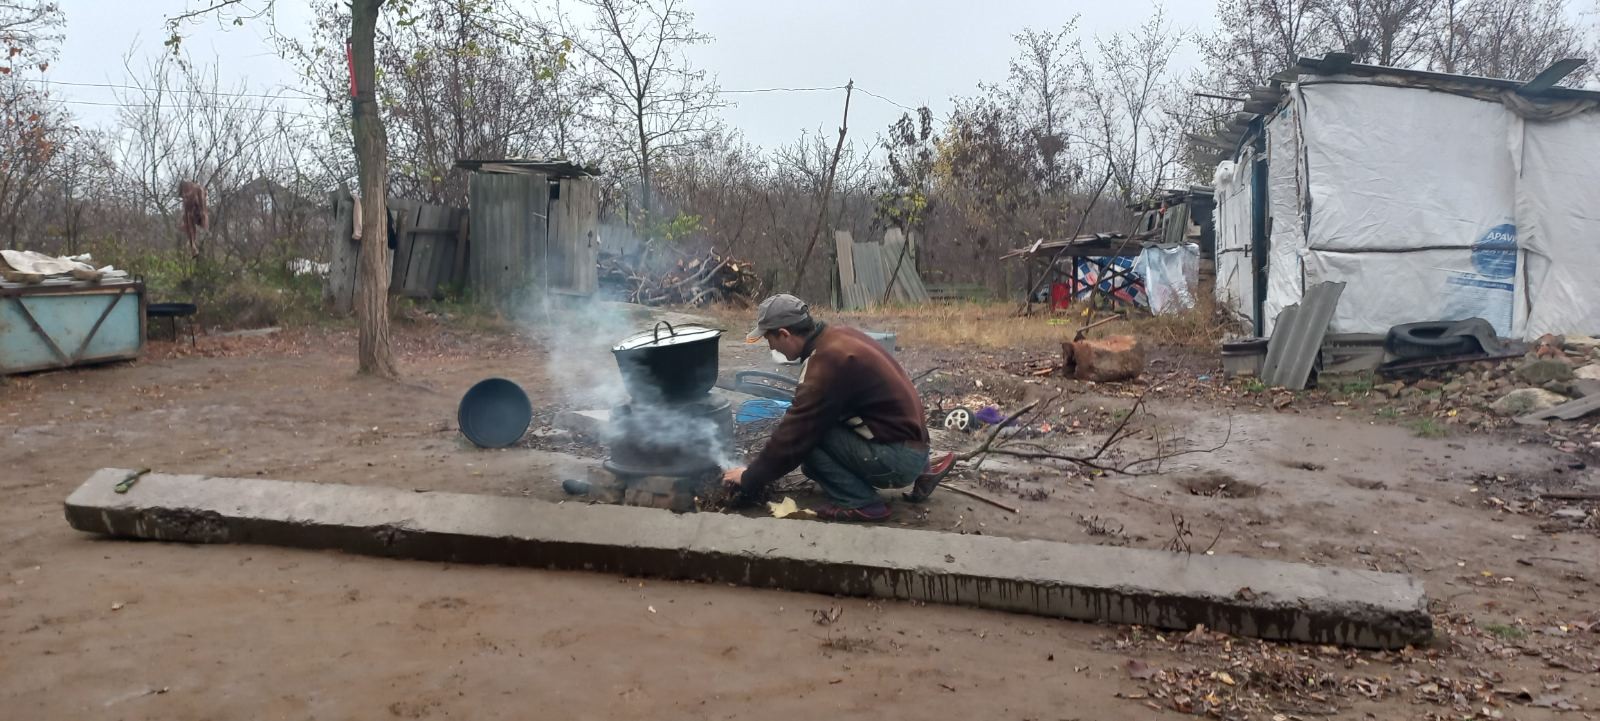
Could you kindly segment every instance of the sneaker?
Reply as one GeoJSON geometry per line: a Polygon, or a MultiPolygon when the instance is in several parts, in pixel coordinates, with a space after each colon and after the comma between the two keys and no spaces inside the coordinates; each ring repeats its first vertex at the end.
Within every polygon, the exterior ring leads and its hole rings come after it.
{"type": "Polygon", "coordinates": [[[891,510],[887,503],[880,501],[869,505],[858,508],[845,508],[829,503],[814,509],[817,517],[826,520],[856,522],[875,522],[887,520],[891,515],[891,510]]]}
{"type": "Polygon", "coordinates": [[[912,486],[912,490],[903,494],[904,499],[911,502],[924,502],[952,470],[957,456],[953,453],[946,453],[943,457],[931,462],[927,470],[915,480],[912,486]]]}

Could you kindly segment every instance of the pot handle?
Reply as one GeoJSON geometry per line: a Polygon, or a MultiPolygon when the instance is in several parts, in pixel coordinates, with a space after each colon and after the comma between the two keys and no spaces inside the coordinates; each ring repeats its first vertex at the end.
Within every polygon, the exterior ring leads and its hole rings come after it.
{"type": "Polygon", "coordinates": [[[676,331],[667,321],[662,320],[657,322],[653,330],[654,342],[658,344],[661,339],[659,333],[661,326],[665,325],[669,333],[669,338],[676,336],[676,331]]]}

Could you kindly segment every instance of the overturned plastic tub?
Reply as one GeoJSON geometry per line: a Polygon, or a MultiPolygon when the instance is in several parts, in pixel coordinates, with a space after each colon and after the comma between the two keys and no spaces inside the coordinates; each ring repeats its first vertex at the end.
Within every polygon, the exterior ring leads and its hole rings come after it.
{"type": "Polygon", "coordinates": [[[502,378],[489,378],[477,383],[462,397],[458,409],[458,425],[463,435],[473,444],[483,448],[503,448],[515,444],[523,437],[532,420],[531,402],[521,387],[512,381],[502,378]]]}

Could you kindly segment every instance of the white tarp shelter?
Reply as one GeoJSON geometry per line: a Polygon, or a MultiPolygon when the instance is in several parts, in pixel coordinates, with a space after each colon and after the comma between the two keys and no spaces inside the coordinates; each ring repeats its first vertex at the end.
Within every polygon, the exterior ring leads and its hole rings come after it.
{"type": "MultiPolygon", "coordinates": [[[[1324,280],[1348,283],[1330,327],[1333,332],[1381,333],[1398,323],[1483,317],[1504,337],[1531,339],[1546,333],[1600,333],[1600,93],[1560,88],[1533,90],[1535,84],[1323,61],[1304,60],[1271,88],[1278,95],[1252,119],[1234,124],[1234,153],[1216,171],[1216,298],[1269,334],[1278,311],[1299,301],[1304,290],[1324,280]],[[1255,272],[1264,259],[1264,284],[1258,284],[1255,272]]],[[[1252,104],[1261,107],[1265,88],[1252,94],[1252,104]]]]}

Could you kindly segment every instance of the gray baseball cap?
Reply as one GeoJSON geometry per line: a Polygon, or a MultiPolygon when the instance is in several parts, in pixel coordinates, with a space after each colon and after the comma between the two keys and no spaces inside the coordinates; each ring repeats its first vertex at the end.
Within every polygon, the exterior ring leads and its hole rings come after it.
{"type": "Polygon", "coordinates": [[[811,318],[808,305],[797,297],[787,294],[778,294],[765,299],[758,307],[756,327],[747,335],[746,343],[754,343],[760,341],[767,332],[780,328],[787,327],[811,318]]]}

